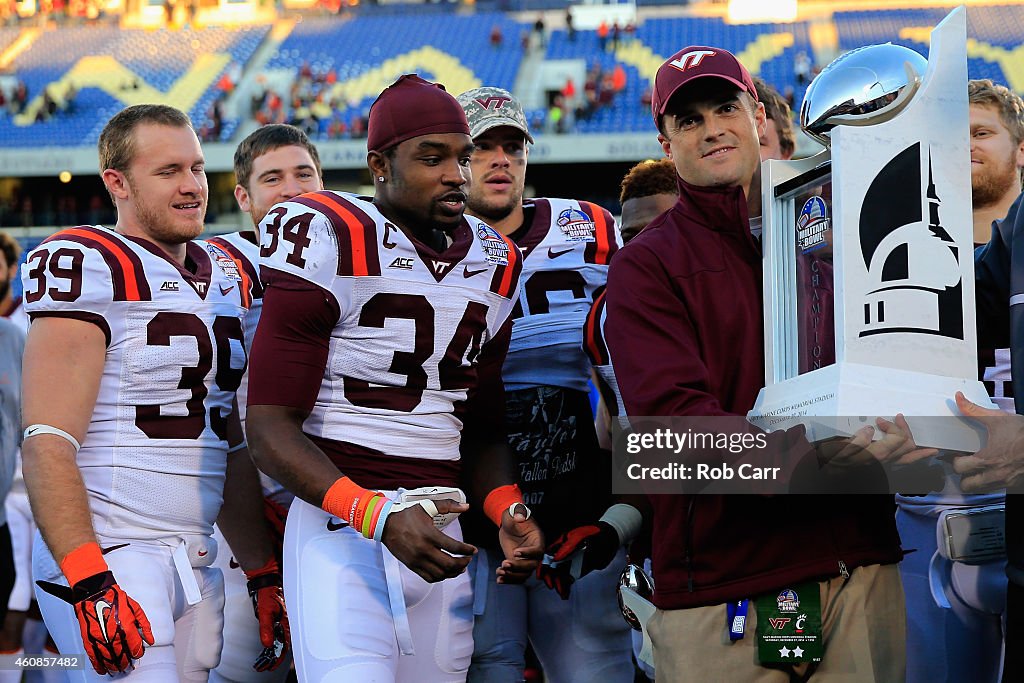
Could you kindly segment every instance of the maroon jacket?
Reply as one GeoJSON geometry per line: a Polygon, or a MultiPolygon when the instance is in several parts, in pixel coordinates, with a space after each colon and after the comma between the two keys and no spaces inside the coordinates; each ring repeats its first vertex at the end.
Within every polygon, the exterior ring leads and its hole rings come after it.
{"type": "MultiPolygon", "coordinates": [[[[696,188],[680,181],[680,201],[629,243],[612,261],[608,278],[606,337],[624,404],[629,416],[691,416],[746,415],[764,382],[761,255],[751,234],[745,198],[740,188],[696,188]]],[[[662,610],[717,604],[790,587],[798,581],[839,576],[845,568],[901,560],[892,496],[785,496],[652,495],[654,602],[662,610]]]]}

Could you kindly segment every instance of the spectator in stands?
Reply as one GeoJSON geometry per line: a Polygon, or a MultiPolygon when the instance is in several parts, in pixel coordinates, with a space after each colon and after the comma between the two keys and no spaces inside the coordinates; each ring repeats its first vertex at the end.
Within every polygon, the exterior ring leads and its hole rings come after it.
{"type": "Polygon", "coordinates": [[[24,81],[19,78],[17,78],[11,101],[12,105],[12,113],[16,115],[22,113],[27,105],[29,98],[29,93],[28,88],[24,81]]]}
{"type": "Polygon", "coordinates": [[[600,50],[605,51],[606,50],[609,31],[609,27],[606,19],[602,19],[596,30],[596,34],[598,39],[600,50]]]}
{"type": "Polygon", "coordinates": [[[548,121],[546,129],[547,133],[561,134],[565,132],[563,118],[564,114],[562,97],[559,94],[554,100],[548,111],[548,121]]]}
{"type": "Polygon", "coordinates": [[[647,85],[642,92],[640,98],[640,102],[642,110],[647,110],[651,108],[653,93],[651,86],[647,85]]]}
{"type": "Polygon", "coordinates": [[[611,82],[613,93],[616,95],[624,91],[627,85],[627,75],[623,66],[621,63],[616,63],[612,73],[612,82],[611,82]]]}
{"type": "Polygon", "coordinates": [[[614,53],[618,48],[621,35],[621,27],[617,19],[615,20],[611,29],[611,51],[614,53]]]}
{"type": "Polygon", "coordinates": [[[328,127],[328,138],[332,140],[342,139],[347,137],[348,127],[338,114],[334,114],[328,127]]]}
{"type": "Polygon", "coordinates": [[[623,30],[626,42],[632,42],[635,38],[637,28],[635,22],[631,20],[626,23],[626,24],[623,30]]]}
{"type": "Polygon", "coordinates": [[[573,16],[572,16],[571,7],[566,10],[565,20],[567,36],[568,41],[574,43],[576,39],[576,34],[577,32],[573,23],[573,16]]]}
{"type": "Polygon", "coordinates": [[[787,103],[791,111],[795,110],[795,90],[791,85],[787,85],[784,89],[783,93],[783,97],[787,103]]]}
{"type": "Polygon", "coordinates": [[[759,101],[764,105],[768,124],[765,129],[765,133],[759,138],[761,160],[774,159],[786,160],[791,159],[795,151],[795,134],[791,111],[787,103],[775,89],[758,76],[753,78],[759,101]]]}
{"type": "Polygon", "coordinates": [[[501,27],[498,23],[494,23],[491,28],[489,39],[491,47],[495,49],[500,49],[503,43],[504,36],[501,27]]]}
{"type": "Polygon", "coordinates": [[[543,13],[539,13],[537,18],[534,24],[533,29],[535,37],[536,37],[537,45],[540,49],[544,49],[546,46],[546,28],[543,13]]]}
{"type": "Polygon", "coordinates": [[[794,75],[799,85],[804,86],[808,85],[811,79],[812,65],[811,61],[806,52],[801,50],[797,54],[794,59],[794,75]]]}

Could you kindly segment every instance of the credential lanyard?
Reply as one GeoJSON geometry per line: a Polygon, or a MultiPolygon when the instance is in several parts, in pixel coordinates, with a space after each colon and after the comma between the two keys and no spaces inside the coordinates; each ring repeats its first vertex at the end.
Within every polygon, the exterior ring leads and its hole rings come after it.
{"type": "Polygon", "coordinates": [[[744,599],[737,601],[732,601],[727,604],[727,627],[729,631],[729,636],[731,641],[736,641],[744,638],[745,624],[749,607],[749,599],[744,599]]]}

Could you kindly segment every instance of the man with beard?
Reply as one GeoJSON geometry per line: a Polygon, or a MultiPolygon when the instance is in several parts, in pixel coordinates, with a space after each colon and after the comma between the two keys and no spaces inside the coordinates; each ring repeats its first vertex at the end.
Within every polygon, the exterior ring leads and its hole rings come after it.
{"type": "Polygon", "coordinates": [[[976,245],[987,243],[991,237],[993,222],[1004,218],[1013,202],[1020,195],[1024,162],[1024,105],[1021,98],[1004,86],[995,84],[989,79],[969,80],[972,188],[972,199],[974,223],[974,241],[976,245]]]}
{"type": "MultiPolygon", "coordinates": [[[[605,284],[608,263],[621,244],[613,217],[603,208],[585,201],[545,198],[522,198],[531,137],[521,105],[507,90],[484,86],[461,94],[458,99],[466,113],[474,143],[467,213],[481,219],[517,244],[523,252],[523,287],[514,310],[510,349],[501,372],[505,388],[505,415],[511,449],[516,455],[525,501],[530,504],[546,537],[552,538],[602,514],[610,499],[610,458],[601,457],[587,391],[591,367],[582,349],[583,323],[597,289],[605,284]]],[[[540,580],[532,577],[523,585],[497,585],[481,580],[475,585],[488,587],[475,595],[474,654],[468,680],[501,683],[522,680],[528,636],[549,680],[558,683],[574,680],[632,681],[629,629],[621,617],[614,598],[618,576],[626,561],[622,552],[617,560],[559,595],[546,589],[540,580]]],[[[485,577],[497,571],[502,556],[482,528],[482,519],[467,518],[467,538],[480,547],[474,572],[485,577]]]]}
{"type": "Polygon", "coordinates": [[[469,508],[459,485],[464,479],[474,504],[481,504],[504,556],[497,573],[497,582],[523,581],[534,571],[543,549],[541,535],[522,500],[505,437],[501,367],[508,345],[508,322],[518,294],[522,257],[514,244],[481,221],[463,215],[473,144],[463,109],[443,87],[406,74],[382,92],[370,109],[367,163],[376,187],[373,198],[328,191],[307,194],[273,207],[259,226],[265,291],[263,312],[252,350],[247,431],[253,454],[262,469],[294,493],[284,537],[285,593],[293,609],[295,663],[300,681],[410,681],[431,683],[464,680],[472,651],[472,594],[466,568],[477,548],[463,542],[458,516],[469,508]]]}
{"type": "Polygon", "coordinates": [[[63,654],[86,653],[95,671],[69,670],[71,681],[104,680],[108,673],[154,681],[204,681],[220,657],[223,594],[221,573],[210,566],[217,552],[210,535],[216,519],[248,577],[262,632],[282,644],[287,636],[279,570],[261,512],[258,478],[244,447],[233,400],[246,363],[241,321],[247,306],[244,278],[228,255],[216,246],[194,240],[202,232],[208,193],[203,154],[187,115],[164,105],[135,105],[112,117],[99,137],[100,174],[118,212],[115,227],[80,226],[56,233],[29,254],[23,273],[26,310],[33,321],[26,344],[23,379],[23,475],[39,531],[32,551],[36,596],[48,628],[63,654]]]}
{"type": "MultiPolygon", "coordinates": [[[[935,525],[944,526],[945,515],[975,513],[975,519],[999,519],[1003,516],[1004,491],[968,495],[944,492],[925,496],[898,496],[897,523],[905,548],[917,550],[903,559],[900,570],[907,602],[907,683],[926,683],[949,680],[971,680],[983,683],[998,680],[1002,655],[1006,596],[1005,557],[953,561],[938,550],[935,525]]],[[[993,222],[1004,218],[1021,191],[1021,168],[1024,164],[1024,103],[1021,98],[1003,86],[986,79],[968,82],[972,192],[975,243],[987,243],[993,233],[993,222]]],[[[1014,411],[1009,348],[987,348],[979,342],[979,355],[986,387],[1000,409],[1012,415],[1014,411]]],[[[990,321],[979,311],[979,330],[991,329],[990,321]]]]}
{"type": "MultiPolygon", "coordinates": [[[[324,189],[318,151],[302,130],[286,124],[270,124],[259,128],[240,143],[234,155],[234,170],[237,182],[234,194],[240,209],[250,215],[255,228],[274,205],[305,193],[324,189]]],[[[257,670],[252,663],[259,660],[263,649],[246,585],[245,575],[225,543],[214,565],[223,571],[225,583],[224,644],[220,665],[210,673],[210,683],[282,681],[288,676],[290,667],[285,665],[257,670]]],[[[254,229],[214,237],[208,240],[228,253],[247,277],[251,301],[243,324],[247,349],[251,346],[262,308],[263,287],[259,275],[259,241],[254,229]]],[[[287,489],[265,475],[260,476],[266,514],[275,531],[276,550],[279,557],[287,510],[293,497],[287,489]]],[[[248,377],[246,373],[237,392],[240,418],[244,429],[248,377]]],[[[215,527],[215,537],[220,543],[223,537],[215,527]]]]}

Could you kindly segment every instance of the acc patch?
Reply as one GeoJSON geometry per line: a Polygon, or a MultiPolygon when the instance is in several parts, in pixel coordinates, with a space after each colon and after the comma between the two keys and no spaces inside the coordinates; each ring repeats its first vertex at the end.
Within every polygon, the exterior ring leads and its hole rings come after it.
{"type": "Polygon", "coordinates": [[[218,246],[211,244],[207,244],[207,249],[214,261],[216,265],[220,268],[227,278],[234,281],[241,282],[242,278],[237,265],[233,259],[224,251],[218,246]]]}
{"type": "Polygon", "coordinates": [[[507,244],[503,237],[495,230],[482,222],[477,225],[477,234],[480,239],[480,243],[487,261],[493,264],[507,266],[509,262],[509,249],[507,244]]]}
{"type": "Polygon", "coordinates": [[[825,232],[831,227],[827,204],[821,196],[812,196],[804,204],[796,220],[797,238],[797,246],[801,253],[805,253],[825,245],[825,232]]]}
{"type": "Polygon", "coordinates": [[[568,242],[590,242],[595,241],[596,228],[592,219],[581,210],[573,208],[562,210],[555,222],[565,235],[568,242]]]}

